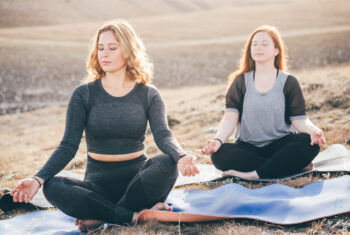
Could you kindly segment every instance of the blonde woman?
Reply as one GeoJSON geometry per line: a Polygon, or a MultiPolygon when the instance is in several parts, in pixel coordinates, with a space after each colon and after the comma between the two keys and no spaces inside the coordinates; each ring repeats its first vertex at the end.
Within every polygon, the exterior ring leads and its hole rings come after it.
{"type": "Polygon", "coordinates": [[[273,178],[283,176],[294,173],[306,167],[308,169],[312,168],[311,162],[319,152],[320,148],[326,141],[323,132],[308,119],[305,112],[305,104],[302,91],[296,78],[290,74],[286,72],[285,57],[285,52],[282,40],[277,29],[272,26],[263,26],[254,30],[247,42],[244,51],[239,70],[230,75],[229,86],[226,96],[226,109],[214,139],[208,141],[208,145],[201,151],[206,154],[211,154],[211,158],[215,167],[224,171],[222,176],[236,176],[246,179],[273,178]],[[232,134],[237,127],[239,135],[236,143],[224,143],[232,134]],[[291,127],[295,129],[297,133],[292,132],[291,127]]]}
{"type": "Polygon", "coordinates": [[[89,82],[76,88],[72,95],[68,106],[65,133],[59,146],[39,172],[33,178],[21,180],[11,192],[14,202],[29,202],[43,184],[43,193],[49,202],[65,213],[76,218],[76,224],[80,230],[85,230],[99,225],[105,222],[120,224],[126,224],[136,221],[139,211],[145,208],[172,210],[167,204],[163,203],[173,186],[178,176],[178,168],[184,176],[191,176],[199,173],[195,156],[189,154],[184,151],[173,136],[168,127],[164,102],[159,92],[154,86],[148,85],[152,75],[152,65],[148,61],[144,46],[130,25],[125,21],[120,20],[107,23],[98,30],[86,67],[89,74],[89,82]],[[54,176],[64,168],[75,155],[82,137],[83,131],[85,131],[88,155],[85,177],[83,181],[69,178],[54,176]],[[156,144],[164,154],[155,157],[147,160],[144,143],[147,121],[149,122],[156,144]]]}

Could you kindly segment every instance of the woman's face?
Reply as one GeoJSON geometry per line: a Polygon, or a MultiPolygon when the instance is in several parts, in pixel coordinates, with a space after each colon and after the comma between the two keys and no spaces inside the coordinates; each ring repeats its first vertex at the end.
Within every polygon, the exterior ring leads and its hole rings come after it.
{"type": "Polygon", "coordinates": [[[254,36],[252,40],[251,47],[251,56],[254,61],[258,63],[264,63],[270,61],[274,61],[275,56],[277,56],[279,52],[279,51],[275,46],[272,39],[268,33],[266,32],[259,32],[254,35],[254,36]]]}
{"type": "Polygon", "coordinates": [[[111,31],[107,31],[100,34],[98,44],[98,60],[101,67],[103,71],[107,73],[108,72],[110,73],[118,71],[126,66],[126,61],[122,53],[122,50],[119,43],[116,38],[113,32],[111,31]]]}

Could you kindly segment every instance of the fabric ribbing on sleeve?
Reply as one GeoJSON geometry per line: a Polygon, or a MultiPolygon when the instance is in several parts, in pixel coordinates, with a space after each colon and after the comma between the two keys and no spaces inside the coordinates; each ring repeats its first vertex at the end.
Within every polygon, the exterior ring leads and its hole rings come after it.
{"type": "Polygon", "coordinates": [[[177,163],[180,157],[187,153],[182,148],[173,135],[168,126],[167,116],[166,114],[165,105],[162,97],[158,90],[154,86],[150,86],[148,96],[149,107],[148,112],[149,121],[152,133],[155,141],[157,145],[162,152],[171,156],[173,160],[177,163]]]}
{"type": "Polygon", "coordinates": [[[36,175],[46,181],[55,175],[65,167],[75,155],[79,147],[81,139],[86,123],[86,118],[87,114],[86,105],[88,97],[88,89],[87,85],[81,85],[74,91],[71,97],[67,108],[65,129],[63,137],[59,145],[45,164],[41,169],[36,175]]]}
{"type": "Polygon", "coordinates": [[[246,90],[244,78],[244,74],[242,74],[234,79],[234,80],[231,84],[226,94],[226,107],[225,111],[231,111],[239,113],[239,120],[241,120],[241,116],[243,111],[243,107],[244,95],[246,90]]]}
{"type": "Polygon", "coordinates": [[[298,120],[305,119],[307,118],[305,110],[305,102],[301,88],[297,80],[294,76],[290,75],[287,78],[283,91],[285,96],[286,109],[285,112],[285,118],[287,123],[290,123],[290,120],[298,120]]]}

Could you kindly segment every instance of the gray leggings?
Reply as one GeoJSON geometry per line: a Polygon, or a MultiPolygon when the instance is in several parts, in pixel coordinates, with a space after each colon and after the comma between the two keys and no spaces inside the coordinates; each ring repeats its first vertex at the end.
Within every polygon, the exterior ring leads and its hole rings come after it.
{"type": "Polygon", "coordinates": [[[147,160],[146,155],[141,155],[139,158],[123,162],[104,162],[95,160],[88,156],[87,166],[85,176],[83,181],[66,177],[54,177],[45,182],[43,190],[46,198],[50,203],[65,213],[73,217],[80,219],[96,219],[111,223],[120,224],[127,224],[131,222],[133,213],[151,207],[158,202],[164,202],[173,187],[178,176],[177,166],[170,156],[163,154],[147,160]]]}

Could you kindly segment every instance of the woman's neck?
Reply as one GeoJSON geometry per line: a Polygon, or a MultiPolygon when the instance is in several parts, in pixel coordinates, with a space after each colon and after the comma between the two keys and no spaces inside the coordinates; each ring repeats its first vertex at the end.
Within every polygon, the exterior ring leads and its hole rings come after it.
{"type": "Polygon", "coordinates": [[[277,70],[274,65],[273,63],[256,63],[255,66],[255,74],[261,75],[265,75],[276,74],[277,70]]]}
{"type": "Polygon", "coordinates": [[[126,72],[123,68],[123,70],[119,70],[115,72],[109,73],[107,72],[105,76],[103,78],[104,82],[104,86],[105,85],[111,88],[125,88],[129,87],[135,83],[131,81],[131,80],[127,78],[126,72]]]}

